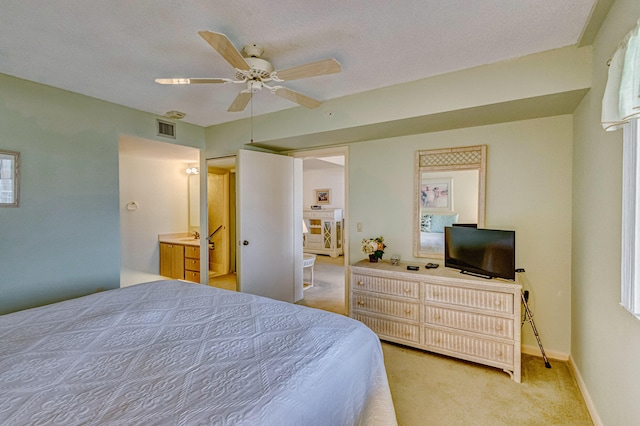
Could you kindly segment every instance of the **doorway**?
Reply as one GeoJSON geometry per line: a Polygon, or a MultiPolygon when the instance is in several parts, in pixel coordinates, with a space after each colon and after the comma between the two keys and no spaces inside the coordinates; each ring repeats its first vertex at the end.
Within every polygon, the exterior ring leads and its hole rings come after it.
{"type": "Polygon", "coordinates": [[[294,153],[293,156],[303,159],[303,215],[305,223],[305,243],[303,249],[305,256],[315,256],[312,284],[310,271],[305,270],[304,281],[304,296],[300,304],[341,314],[348,314],[346,277],[348,261],[347,212],[347,167],[348,147],[336,147],[317,150],[294,153]]]}
{"type": "Polygon", "coordinates": [[[124,287],[140,283],[167,278],[160,275],[160,259],[159,234],[172,234],[188,236],[190,231],[199,231],[199,221],[191,219],[190,212],[196,212],[200,197],[191,197],[190,184],[193,180],[186,170],[199,165],[200,149],[125,135],[120,135],[118,139],[119,173],[120,239],[121,260],[120,269],[120,286],[124,287]]]}
{"type": "Polygon", "coordinates": [[[225,157],[207,160],[207,206],[208,264],[208,284],[215,287],[237,291],[236,248],[236,156],[225,157]]]}

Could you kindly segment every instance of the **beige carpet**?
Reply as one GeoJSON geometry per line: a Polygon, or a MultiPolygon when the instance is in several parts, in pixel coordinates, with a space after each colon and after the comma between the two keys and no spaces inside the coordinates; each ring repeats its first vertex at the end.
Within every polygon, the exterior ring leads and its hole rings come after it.
{"type": "MultiPolygon", "coordinates": [[[[303,299],[297,303],[302,305],[325,310],[341,314],[346,315],[345,302],[345,277],[344,258],[341,256],[334,258],[322,255],[317,255],[314,267],[314,283],[313,287],[307,287],[303,293],[303,299]]],[[[310,281],[310,271],[305,268],[303,280],[306,286],[310,281]]]]}
{"type": "Polygon", "coordinates": [[[552,368],[546,369],[542,358],[528,355],[522,357],[522,384],[514,383],[508,375],[500,370],[401,346],[382,342],[385,362],[399,426],[444,425],[492,425],[593,425],[583,399],[566,362],[550,360],[552,368]]]}

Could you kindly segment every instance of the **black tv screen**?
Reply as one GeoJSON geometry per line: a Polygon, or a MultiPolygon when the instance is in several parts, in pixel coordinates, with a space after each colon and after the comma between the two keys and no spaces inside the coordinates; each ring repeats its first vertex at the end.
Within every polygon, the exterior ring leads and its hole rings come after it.
{"type": "Polygon", "coordinates": [[[470,227],[445,227],[445,267],[459,269],[463,272],[488,278],[502,278],[510,280],[515,280],[515,231],[484,229],[478,229],[470,227]]]}

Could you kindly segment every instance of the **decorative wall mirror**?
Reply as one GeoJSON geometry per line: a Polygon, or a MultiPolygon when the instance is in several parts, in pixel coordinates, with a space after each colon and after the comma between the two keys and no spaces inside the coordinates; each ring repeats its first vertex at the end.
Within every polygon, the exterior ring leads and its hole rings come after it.
{"type": "Polygon", "coordinates": [[[0,150],[0,207],[19,207],[19,152],[0,150]]]}
{"type": "Polygon", "coordinates": [[[486,156],[486,145],[479,146],[417,151],[415,159],[415,186],[414,257],[444,258],[444,227],[459,224],[475,224],[479,227],[484,227],[486,156]]]}

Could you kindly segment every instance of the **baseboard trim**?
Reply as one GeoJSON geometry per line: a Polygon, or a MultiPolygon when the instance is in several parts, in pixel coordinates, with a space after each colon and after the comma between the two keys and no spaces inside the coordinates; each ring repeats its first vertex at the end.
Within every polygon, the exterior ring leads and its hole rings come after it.
{"type": "MultiPolygon", "coordinates": [[[[545,354],[549,359],[553,359],[563,361],[568,361],[570,355],[562,352],[552,351],[546,351],[545,349],[545,354]]],[[[535,346],[521,345],[521,352],[524,354],[542,357],[541,351],[539,347],[535,346]]]]}
{"type": "Polygon", "coordinates": [[[584,400],[593,422],[595,426],[603,426],[603,423],[599,416],[594,404],[591,398],[587,388],[577,367],[572,357],[569,357],[569,364],[570,370],[582,394],[584,400]]]}

